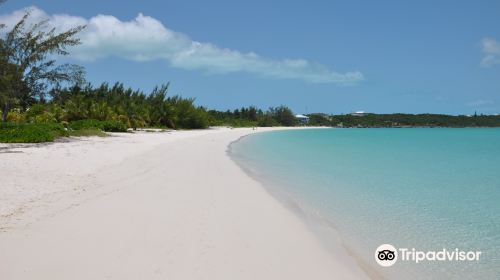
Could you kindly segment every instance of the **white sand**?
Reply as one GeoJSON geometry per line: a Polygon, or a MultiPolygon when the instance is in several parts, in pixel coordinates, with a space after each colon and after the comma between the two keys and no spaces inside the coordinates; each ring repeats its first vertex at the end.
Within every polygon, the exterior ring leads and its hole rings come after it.
{"type": "Polygon", "coordinates": [[[234,279],[368,279],[349,255],[339,247],[335,252],[327,251],[301,220],[266,192],[260,184],[245,174],[226,154],[228,144],[242,136],[254,132],[250,129],[219,129],[215,130],[128,134],[105,138],[84,138],[66,143],[33,145],[0,145],[0,280],[19,279],[234,279]]]}

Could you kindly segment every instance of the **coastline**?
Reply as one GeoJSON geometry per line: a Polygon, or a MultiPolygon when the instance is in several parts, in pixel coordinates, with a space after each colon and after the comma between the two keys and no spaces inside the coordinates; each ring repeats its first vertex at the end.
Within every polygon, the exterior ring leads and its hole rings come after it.
{"type": "Polygon", "coordinates": [[[494,167],[498,165],[498,130],[485,129],[477,130],[439,129],[441,130],[359,130],[288,131],[251,136],[232,146],[233,158],[249,176],[260,182],[274,197],[300,217],[332,252],[337,252],[336,246],[341,243],[371,279],[399,279],[403,274],[408,279],[429,279],[466,278],[491,279],[498,275],[498,267],[495,263],[498,245],[494,237],[497,230],[487,226],[489,221],[498,215],[498,194],[495,189],[498,179],[494,167]],[[430,251],[440,248],[465,248],[482,252],[485,257],[478,262],[434,262],[418,265],[404,259],[389,269],[382,268],[374,262],[372,249],[384,243],[395,244],[401,248],[419,248],[430,251]],[[407,209],[404,211],[387,211],[386,202],[390,198],[392,209],[407,209]],[[461,211],[454,205],[471,205],[467,210],[461,211]],[[441,204],[443,198],[451,204],[441,204]],[[476,239],[470,236],[485,236],[476,239]],[[437,164],[429,165],[433,159],[437,164]],[[421,173],[429,176],[420,177],[421,173]]]}
{"type": "MultiPolygon", "coordinates": [[[[378,272],[353,251],[343,239],[340,231],[332,222],[315,211],[311,211],[293,196],[288,193],[284,192],[282,186],[278,186],[270,178],[265,178],[251,170],[252,164],[248,164],[245,158],[241,158],[233,149],[233,145],[237,145],[237,143],[247,137],[252,136],[252,134],[247,134],[234,141],[229,144],[227,152],[228,156],[250,177],[261,184],[262,187],[281,204],[300,219],[319,240],[325,248],[337,257],[340,257],[350,265],[356,265],[372,280],[385,280],[387,279],[378,272]]],[[[310,127],[304,129],[339,129],[334,127],[310,127]]]]}
{"type": "Polygon", "coordinates": [[[273,130],[260,128],[255,131],[251,129],[218,129],[164,133],[147,133],[123,138],[109,139],[88,138],[69,143],[57,143],[39,147],[16,148],[7,154],[0,172],[2,177],[10,175],[10,196],[3,196],[3,202],[17,203],[25,208],[2,209],[0,239],[0,260],[3,279],[49,278],[54,279],[92,279],[109,277],[121,279],[258,279],[369,279],[360,268],[345,259],[344,253],[336,255],[327,250],[301,220],[268,193],[262,185],[246,174],[226,153],[229,144],[243,136],[256,132],[273,130]],[[16,201],[17,192],[26,191],[30,187],[53,188],[42,195],[26,196],[16,201]],[[19,173],[8,173],[17,169],[29,169],[19,173]],[[76,170],[78,174],[68,174],[69,170],[76,170]],[[24,186],[24,189],[16,190],[16,186],[24,186]]]}

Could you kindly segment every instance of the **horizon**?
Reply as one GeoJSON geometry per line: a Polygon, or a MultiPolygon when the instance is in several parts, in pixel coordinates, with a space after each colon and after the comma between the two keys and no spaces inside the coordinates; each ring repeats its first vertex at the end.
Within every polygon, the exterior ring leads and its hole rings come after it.
{"type": "Polygon", "coordinates": [[[264,109],[285,104],[298,114],[318,112],[338,114],[362,111],[384,114],[390,113],[468,115],[478,114],[493,115],[500,113],[500,28],[500,18],[494,14],[500,7],[500,3],[493,1],[457,5],[450,0],[435,4],[430,1],[407,4],[385,2],[379,3],[317,1],[313,4],[276,2],[272,6],[260,1],[235,4],[227,0],[209,3],[148,1],[148,6],[142,3],[106,1],[92,6],[93,1],[82,3],[65,3],[61,1],[6,1],[0,11],[0,21],[9,23],[18,18],[21,10],[32,6],[34,18],[48,18],[51,25],[59,29],[86,23],[87,28],[81,35],[83,45],[72,50],[68,59],[85,67],[88,81],[93,84],[121,82],[126,86],[149,92],[156,85],[171,81],[170,93],[195,98],[198,105],[224,111],[252,105],[264,109]]]}

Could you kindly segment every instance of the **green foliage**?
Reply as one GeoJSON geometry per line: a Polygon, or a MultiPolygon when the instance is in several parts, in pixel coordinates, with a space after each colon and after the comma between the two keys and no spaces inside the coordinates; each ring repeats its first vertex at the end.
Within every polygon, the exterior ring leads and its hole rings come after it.
{"type": "Polygon", "coordinates": [[[165,127],[180,129],[207,128],[209,124],[209,116],[203,108],[194,105],[194,99],[184,98],[179,96],[167,97],[168,84],[154,89],[150,94],[146,94],[141,91],[124,88],[123,84],[117,83],[111,87],[104,83],[98,87],[87,86],[83,88],[78,87],[53,89],[50,93],[52,97],[50,104],[61,108],[63,113],[62,120],[73,121],[90,119],[102,121],[118,121],[128,128],[165,127]]]}
{"type": "MultiPolygon", "coordinates": [[[[33,24],[29,24],[30,10],[8,32],[2,32],[0,39],[0,100],[3,112],[2,119],[5,123],[9,110],[14,106],[20,106],[25,109],[37,100],[44,101],[49,86],[64,83],[82,83],[84,79],[84,70],[81,66],[70,64],[58,65],[54,59],[55,56],[68,55],[67,48],[80,44],[80,40],[74,36],[82,30],[85,26],[77,26],[61,33],[57,33],[55,28],[48,27],[48,20],[43,20],[33,24]]],[[[0,28],[5,28],[5,24],[0,24],[0,28]]]]}
{"type": "Polygon", "coordinates": [[[270,107],[272,108],[269,109],[269,113],[276,122],[283,126],[294,126],[297,124],[297,120],[294,115],[292,111],[287,107],[283,105],[275,108],[270,107]]]}
{"type": "Polygon", "coordinates": [[[309,123],[308,124],[312,126],[332,126],[332,124],[331,120],[329,116],[325,114],[318,113],[316,114],[310,114],[308,115],[309,119],[309,123]]]}
{"type": "MultiPolygon", "coordinates": [[[[290,109],[283,106],[272,108],[267,112],[250,107],[230,112],[207,111],[205,108],[196,106],[193,99],[177,96],[167,97],[168,84],[155,88],[150,94],[124,87],[120,82],[111,87],[105,83],[97,87],[89,85],[84,86],[84,69],[77,65],[66,64],[58,65],[54,57],[68,55],[68,47],[79,45],[81,41],[76,36],[85,26],[78,26],[59,33],[54,29],[49,28],[47,19],[29,25],[30,12],[28,11],[10,31],[3,32],[0,38],[0,99],[3,121],[7,119],[10,111],[14,108],[19,111],[10,115],[9,119],[19,123],[24,122],[42,124],[67,122],[72,130],[97,129],[108,131],[124,131],[128,128],[163,127],[178,129],[195,129],[206,128],[210,125],[253,126],[259,125],[272,126],[276,125],[287,126],[295,125],[296,121],[290,109]],[[75,84],[65,88],[61,85],[75,84]]],[[[6,28],[1,23],[0,28],[6,28]]]]}
{"type": "Polygon", "coordinates": [[[278,126],[282,125],[271,115],[269,114],[265,114],[258,122],[258,126],[265,127],[269,127],[278,126]]]}
{"type": "Polygon", "coordinates": [[[54,140],[55,138],[63,136],[68,136],[69,134],[61,124],[48,123],[44,124],[28,124],[4,123],[0,125],[0,142],[13,143],[28,143],[49,142],[54,140]]]}
{"type": "Polygon", "coordinates": [[[5,122],[9,112],[12,107],[22,103],[21,101],[27,88],[25,83],[22,79],[22,75],[21,68],[16,65],[9,62],[5,54],[6,54],[5,48],[2,40],[0,40],[0,104],[2,112],[2,121],[5,122]]]}
{"type": "Polygon", "coordinates": [[[500,116],[496,115],[482,115],[466,116],[462,115],[456,116],[437,114],[369,114],[362,116],[354,116],[349,114],[345,115],[335,115],[327,116],[323,114],[310,114],[310,125],[323,125],[349,127],[500,127],[500,116]]]}
{"type": "Polygon", "coordinates": [[[8,32],[2,40],[4,47],[7,60],[11,63],[19,66],[23,76],[23,80],[27,85],[31,93],[42,99],[48,84],[58,84],[62,82],[82,82],[84,72],[82,66],[67,64],[57,65],[55,60],[51,59],[52,55],[69,55],[67,48],[80,44],[80,39],[74,36],[86,27],[84,26],[78,26],[57,34],[55,29],[48,26],[48,20],[43,20],[33,24],[27,24],[30,14],[29,10],[18,23],[8,32]]]}
{"type": "Polygon", "coordinates": [[[52,112],[50,112],[48,107],[44,104],[35,104],[27,110],[25,116],[28,121],[34,123],[53,123],[57,122],[57,120],[55,116],[52,112]]]}
{"type": "Polygon", "coordinates": [[[238,109],[231,111],[227,111],[223,112],[214,110],[207,111],[210,116],[210,125],[215,126],[249,127],[258,126],[266,127],[277,126],[292,126],[297,124],[297,120],[290,109],[284,106],[282,106],[275,108],[271,108],[265,112],[252,106],[251,107],[238,109]]]}
{"type": "Polygon", "coordinates": [[[17,123],[21,123],[25,122],[25,115],[16,110],[12,110],[14,111],[10,111],[7,116],[7,122],[17,123]]]}
{"type": "Polygon", "coordinates": [[[68,125],[70,129],[75,130],[93,129],[97,129],[108,132],[125,132],[127,131],[127,127],[121,122],[117,121],[102,121],[90,119],[86,120],[82,120],[70,122],[69,125],[68,125]]]}
{"type": "Polygon", "coordinates": [[[168,98],[166,102],[173,110],[173,115],[175,119],[173,128],[192,129],[196,129],[207,128],[209,123],[209,116],[203,108],[198,108],[193,105],[195,99],[185,99],[178,96],[173,96],[175,97],[168,98]]]}

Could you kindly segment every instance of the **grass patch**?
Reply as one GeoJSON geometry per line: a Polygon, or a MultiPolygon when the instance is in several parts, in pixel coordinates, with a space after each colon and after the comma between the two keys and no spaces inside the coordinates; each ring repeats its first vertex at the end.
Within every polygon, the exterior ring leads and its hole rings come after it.
{"type": "Polygon", "coordinates": [[[66,131],[63,125],[54,123],[24,123],[20,124],[14,123],[2,123],[0,126],[0,142],[7,143],[29,143],[52,142],[55,138],[69,135],[68,131],[66,131]]]}
{"type": "Polygon", "coordinates": [[[127,132],[127,126],[124,124],[118,121],[102,121],[90,119],[86,120],[73,121],[69,123],[69,127],[73,130],[95,129],[99,129],[108,132],[127,132]]]}

